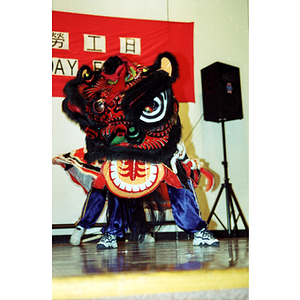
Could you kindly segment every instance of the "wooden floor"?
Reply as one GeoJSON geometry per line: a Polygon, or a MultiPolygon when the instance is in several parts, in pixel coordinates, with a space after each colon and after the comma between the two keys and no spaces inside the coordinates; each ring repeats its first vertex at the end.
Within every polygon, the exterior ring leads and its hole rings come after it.
{"type": "Polygon", "coordinates": [[[72,246],[68,244],[54,244],[52,253],[53,299],[141,299],[202,299],[219,300],[248,299],[249,263],[249,238],[233,238],[231,239],[220,239],[220,247],[206,247],[192,246],[192,239],[160,241],[143,245],[133,242],[118,242],[119,247],[115,249],[97,251],[96,242],[84,244],[80,246],[72,246]]]}

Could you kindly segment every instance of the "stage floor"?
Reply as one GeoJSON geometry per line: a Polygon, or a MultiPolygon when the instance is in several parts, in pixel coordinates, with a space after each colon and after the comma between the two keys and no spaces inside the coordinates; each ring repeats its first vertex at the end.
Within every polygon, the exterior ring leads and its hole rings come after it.
{"type": "Polygon", "coordinates": [[[68,244],[54,244],[52,252],[53,299],[170,299],[248,299],[249,257],[249,238],[233,238],[231,239],[220,239],[220,247],[201,247],[192,245],[192,239],[159,241],[142,245],[135,242],[118,242],[119,248],[100,251],[96,249],[96,243],[89,243],[78,246],[72,246],[68,244]]]}

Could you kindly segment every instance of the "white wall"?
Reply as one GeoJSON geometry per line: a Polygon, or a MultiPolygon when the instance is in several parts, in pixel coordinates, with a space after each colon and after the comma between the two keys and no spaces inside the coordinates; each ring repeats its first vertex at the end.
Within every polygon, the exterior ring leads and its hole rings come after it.
{"type": "MultiPolygon", "coordinates": [[[[244,119],[232,121],[225,123],[229,177],[238,200],[247,220],[248,220],[249,184],[248,172],[249,146],[248,140],[249,134],[249,97],[248,30],[248,0],[219,0],[214,1],[198,0],[109,0],[91,0],[87,1],[79,0],[53,0],[53,10],[118,17],[186,22],[194,22],[194,37],[195,103],[180,103],[179,113],[183,124],[183,137],[189,155],[197,157],[205,162],[207,166],[215,175],[217,185],[212,192],[204,193],[202,187],[197,188],[197,192],[200,202],[203,219],[207,218],[217,195],[224,176],[223,167],[221,163],[223,159],[221,131],[221,125],[217,123],[203,121],[202,94],[200,73],[201,69],[216,61],[220,61],[240,68],[243,107],[244,119]],[[201,119],[190,136],[191,131],[201,116],[201,119]]],[[[61,167],[53,166],[53,224],[75,223],[79,215],[85,198],[83,191],[72,183],[61,167]]],[[[60,107],[62,98],[53,98],[53,156],[84,146],[84,136],[76,125],[68,121],[62,113],[60,107]]],[[[224,192],[217,208],[217,214],[226,225],[225,193],[224,192]]],[[[221,226],[214,217],[209,229],[222,230],[221,226]]],[[[244,228],[239,221],[240,228],[244,228]]],[[[200,185],[204,184],[201,179],[200,185]]]]}

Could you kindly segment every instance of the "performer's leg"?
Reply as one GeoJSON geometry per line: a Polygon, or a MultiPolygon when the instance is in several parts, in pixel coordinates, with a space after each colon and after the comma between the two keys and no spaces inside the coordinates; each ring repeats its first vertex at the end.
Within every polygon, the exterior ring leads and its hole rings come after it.
{"type": "Polygon", "coordinates": [[[85,202],[83,206],[81,215],[79,219],[75,224],[76,227],[70,239],[70,243],[73,245],[79,245],[82,237],[86,229],[91,228],[95,224],[101,213],[104,207],[105,202],[106,198],[106,191],[94,188],[92,188],[88,194],[85,202]]]}
{"type": "Polygon", "coordinates": [[[190,189],[177,189],[168,185],[169,196],[171,203],[172,211],[174,219],[177,225],[188,233],[193,233],[194,235],[193,245],[219,245],[219,241],[213,237],[213,235],[207,229],[208,225],[201,217],[200,210],[198,206],[198,202],[196,193],[193,186],[189,180],[189,185],[190,189]]]}
{"type": "Polygon", "coordinates": [[[112,249],[118,247],[117,241],[117,237],[123,237],[124,232],[128,231],[128,226],[127,222],[122,220],[121,213],[121,207],[119,202],[116,196],[110,193],[109,192],[108,209],[108,221],[106,225],[102,229],[103,235],[100,239],[97,245],[97,250],[106,249],[112,249]]]}
{"type": "Polygon", "coordinates": [[[194,189],[178,189],[172,186],[168,186],[169,196],[171,203],[172,211],[174,219],[177,225],[182,229],[188,233],[194,233],[202,229],[207,227],[207,223],[201,219],[197,201],[196,194],[194,189]]]}
{"type": "Polygon", "coordinates": [[[95,224],[101,213],[104,207],[105,202],[106,198],[106,190],[102,190],[94,188],[92,188],[88,194],[82,210],[81,216],[75,225],[79,225],[84,228],[86,229],[90,228],[95,224]]]}
{"type": "Polygon", "coordinates": [[[124,222],[121,216],[121,207],[119,202],[116,196],[110,193],[109,192],[108,207],[108,212],[109,216],[108,217],[108,221],[104,227],[103,227],[101,232],[106,233],[122,238],[125,231],[126,232],[128,228],[129,227],[125,219],[124,222]]]}

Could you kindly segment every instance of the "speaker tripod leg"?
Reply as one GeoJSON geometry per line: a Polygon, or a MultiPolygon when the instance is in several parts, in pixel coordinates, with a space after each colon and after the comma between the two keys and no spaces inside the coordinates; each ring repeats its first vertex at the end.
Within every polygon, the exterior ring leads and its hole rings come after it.
{"type": "Polygon", "coordinates": [[[230,192],[237,208],[240,216],[241,216],[243,224],[246,230],[248,231],[249,228],[246,220],[244,216],[238,201],[236,197],[232,187],[230,185],[230,192]]]}
{"type": "Polygon", "coordinates": [[[232,229],[235,229],[237,233],[238,229],[237,222],[237,220],[234,207],[232,199],[232,195],[231,191],[232,191],[231,185],[232,184],[228,183],[227,188],[229,193],[228,195],[229,209],[230,209],[229,213],[229,217],[231,218],[231,214],[232,215],[234,223],[234,228],[232,229]]]}
{"type": "Polygon", "coordinates": [[[226,150],[225,124],[226,119],[217,119],[221,122],[223,149],[223,155],[224,159],[222,162],[224,169],[224,183],[223,183],[216,200],[214,204],[211,212],[207,220],[208,225],[209,224],[213,215],[215,215],[225,230],[226,228],[215,213],[215,209],[221,196],[222,192],[225,187],[226,190],[226,197],[227,219],[227,224],[228,236],[231,237],[231,215],[233,216],[235,227],[236,232],[238,232],[237,219],[240,215],[247,230],[248,226],[245,219],[241,209],[238,203],[237,199],[229,182],[228,171],[228,166],[226,150]],[[238,210],[239,214],[237,218],[236,218],[233,200],[234,200],[238,210]]]}
{"type": "Polygon", "coordinates": [[[228,187],[228,183],[226,184],[225,182],[224,186],[225,184],[226,192],[226,198],[227,214],[227,226],[228,236],[231,237],[231,212],[230,208],[231,210],[232,205],[230,197],[230,191],[228,187]]]}
{"type": "Polygon", "coordinates": [[[214,204],[210,214],[207,220],[207,224],[209,224],[212,217],[214,213],[216,207],[221,196],[222,192],[224,188],[224,184],[223,183],[220,189],[217,197],[214,204]]]}

